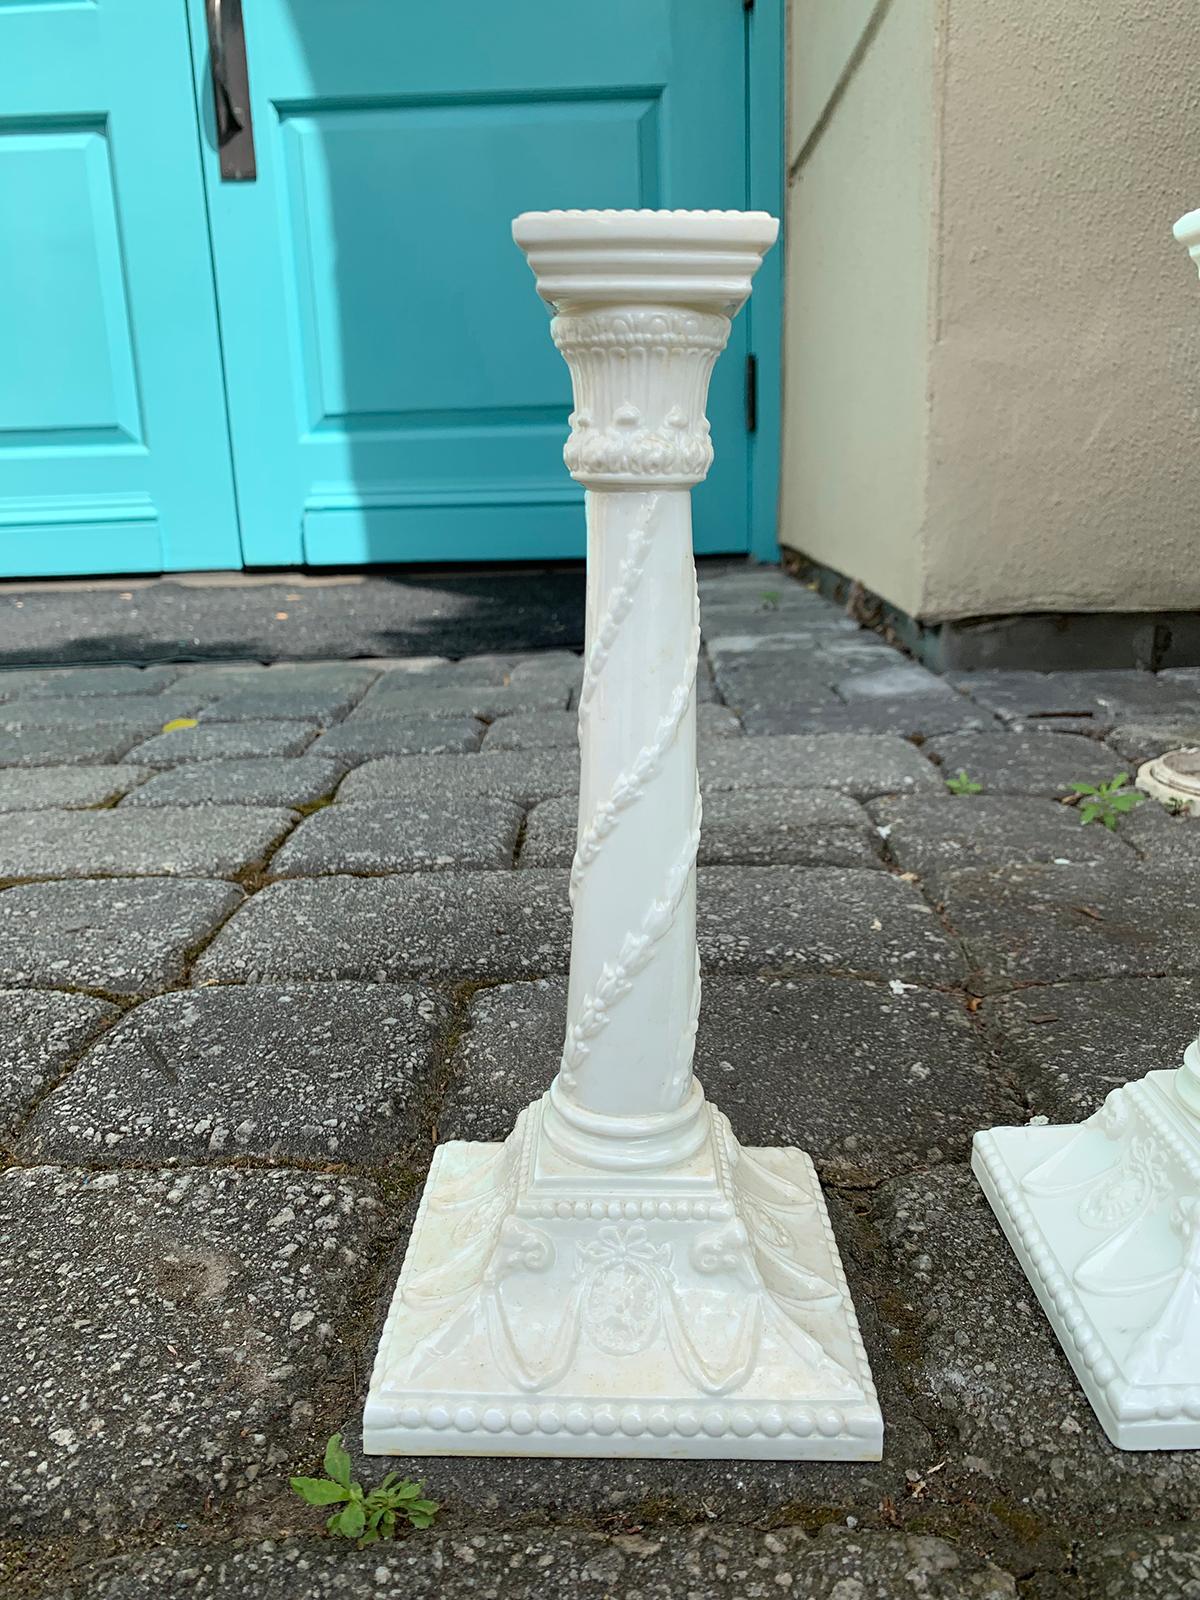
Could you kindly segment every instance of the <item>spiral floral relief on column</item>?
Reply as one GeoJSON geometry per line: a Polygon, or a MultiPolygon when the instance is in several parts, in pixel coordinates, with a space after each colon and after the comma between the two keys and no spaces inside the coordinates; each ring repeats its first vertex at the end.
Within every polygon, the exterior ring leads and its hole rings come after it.
{"type": "MultiPolygon", "coordinates": [[[[648,783],[652,781],[675,740],[689,706],[698,667],[700,632],[698,592],[693,588],[691,633],[685,667],[649,742],[639,750],[632,764],[618,775],[608,795],[598,803],[589,819],[580,826],[570,880],[570,897],[573,905],[585,870],[597,858],[601,846],[616,827],[622,815],[642,796],[648,783]]],[[[630,538],[630,565],[627,573],[624,562],[605,621],[628,613],[645,558],[643,543],[656,499],[630,538]],[[635,544],[639,552],[637,563],[632,560],[635,544]]],[[[579,719],[580,741],[584,743],[592,695],[616,637],[616,627],[605,640],[603,625],[587,663],[580,699],[579,719]]]]}
{"type": "MultiPolygon", "coordinates": [[[[568,1025],[560,1069],[564,1089],[574,1089],[593,1040],[607,1027],[611,1007],[630,991],[634,978],[649,965],[661,940],[673,926],[692,878],[700,840],[701,798],[696,778],[691,825],[659,891],[650,900],[637,927],[626,934],[614,960],[605,962],[593,988],[584,994],[568,1025]]],[[[700,646],[698,591],[693,581],[691,637],[682,676],[672,690],[653,735],[580,828],[571,874],[571,902],[602,855],[602,846],[627,812],[642,798],[677,737],[692,698],[700,646]]],[[[650,501],[641,521],[630,534],[626,557],[604,620],[627,617],[645,557],[639,555],[655,505],[650,501]]],[[[606,636],[604,622],[588,659],[580,702],[580,735],[583,742],[593,694],[619,632],[619,621],[606,636]]],[[[669,1081],[672,1092],[680,1093],[689,1080],[699,1005],[700,982],[698,956],[695,963],[689,1018],[669,1081]]]]}

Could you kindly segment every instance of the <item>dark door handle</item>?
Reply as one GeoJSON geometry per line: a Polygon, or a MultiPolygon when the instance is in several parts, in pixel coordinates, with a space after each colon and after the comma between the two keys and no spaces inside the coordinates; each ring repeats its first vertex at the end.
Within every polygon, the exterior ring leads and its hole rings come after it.
{"type": "Polygon", "coordinates": [[[248,70],[241,0],[205,0],[210,66],[221,177],[226,181],[253,181],[256,177],[256,163],[248,80],[248,70]]]}

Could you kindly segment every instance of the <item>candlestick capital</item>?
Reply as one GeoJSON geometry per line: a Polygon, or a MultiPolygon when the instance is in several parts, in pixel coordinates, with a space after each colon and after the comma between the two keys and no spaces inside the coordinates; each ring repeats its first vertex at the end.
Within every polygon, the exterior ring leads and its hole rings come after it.
{"type": "Polygon", "coordinates": [[[566,210],[522,213],[513,223],[513,235],[536,276],[538,294],[558,311],[569,313],[617,305],[674,305],[731,318],[749,297],[753,276],[778,235],[779,221],[767,213],[730,211],[566,210]]]}
{"type": "Polygon", "coordinates": [[[673,211],[560,211],[522,214],[512,229],[536,276],[538,292],[555,310],[552,335],[571,372],[575,401],[563,460],[574,478],[590,489],[689,488],[704,479],[714,458],[705,408],[711,372],[729,337],[730,320],[749,296],[753,276],[778,232],[778,221],[764,213],[673,211]]]}

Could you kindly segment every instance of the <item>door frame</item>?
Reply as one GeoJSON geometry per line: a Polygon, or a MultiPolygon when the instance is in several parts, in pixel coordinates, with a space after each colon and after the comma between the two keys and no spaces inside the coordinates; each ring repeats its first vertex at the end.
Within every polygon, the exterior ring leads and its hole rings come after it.
{"type": "Polygon", "coordinates": [[[747,509],[750,559],[773,563],[779,561],[779,492],[781,468],[783,294],[785,279],[784,101],[786,58],[786,13],[784,0],[742,0],[746,7],[746,86],[748,201],[749,209],[766,210],[780,218],[780,238],[759,269],[746,313],[750,316],[749,346],[756,359],[756,426],[750,437],[747,509]]]}

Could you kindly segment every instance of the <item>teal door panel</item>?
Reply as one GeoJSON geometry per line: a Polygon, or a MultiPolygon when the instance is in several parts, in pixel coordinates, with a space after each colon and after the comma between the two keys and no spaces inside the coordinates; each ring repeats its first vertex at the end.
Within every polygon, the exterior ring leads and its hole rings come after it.
{"type": "MultiPolygon", "coordinates": [[[[581,556],[581,494],[561,465],[570,387],[527,268],[510,238],[510,218],[523,209],[576,206],[735,207],[746,205],[745,13],[735,0],[608,0],[600,12],[582,0],[507,0],[503,7],[420,5],[380,0],[255,0],[244,9],[258,180],[222,182],[214,139],[203,0],[189,0],[244,559],[251,565],[581,556]]],[[[746,550],[749,445],[743,404],[747,325],[740,318],[716,374],[710,408],[718,461],[696,498],[697,549],[746,550]]]]}
{"type": "Polygon", "coordinates": [[[0,10],[0,575],[19,576],[240,565],[213,285],[184,7],[165,0],[29,0],[0,10]]]}

